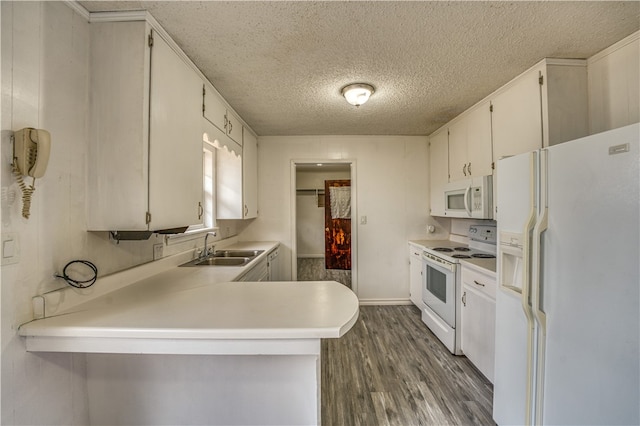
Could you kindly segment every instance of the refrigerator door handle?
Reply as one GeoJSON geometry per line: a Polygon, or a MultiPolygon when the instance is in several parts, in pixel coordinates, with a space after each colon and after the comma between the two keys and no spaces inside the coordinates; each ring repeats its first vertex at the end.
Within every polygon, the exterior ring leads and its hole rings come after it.
{"type": "Polygon", "coordinates": [[[538,327],[537,351],[536,358],[535,413],[534,424],[543,424],[544,379],[546,344],[546,314],[541,310],[542,302],[541,298],[542,250],[542,234],[548,229],[548,207],[547,184],[547,158],[548,152],[543,150],[540,155],[539,201],[540,209],[537,221],[533,230],[532,253],[532,269],[531,273],[532,279],[532,295],[531,299],[533,311],[538,327]]]}
{"type": "Polygon", "coordinates": [[[465,191],[464,198],[464,206],[467,213],[469,217],[472,217],[472,211],[469,200],[469,196],[471,189],[471,184],[469,184],[465,191]]]}
{"type": "Polygon", "coordinates": [[[548,207],[547,184],[547,158],[548,152],[544,150],[540,152],[540,184],[539,186],[540,194],[539,198],[540,210],[537,221],[533,229],[532,254],[532,269],[531,273],[532,277],[532,306],[535,317],[543,332],[546,336],[546,315],[541,308],[542,301],[540,300],[541,288],[541,250],[542,234],[548,229],[548,207]]]}
{"type": "Polygon", "coordinates": [[[527,322],[527,358],[526,411],[525,424],[529,426],[532,422],[533,396],[534,369],[533,367],[534,359],[534,331],[535,321],[531,306],[529,302],[531,290],[531,236],[536,220],[537,207],[536,206],[536,187],[537,151],[530,153],[530,176],[529,181],[530,209],[529,216],[525,225],[523,235],[523,282],[521,298],[521,303],[527,322]]]}

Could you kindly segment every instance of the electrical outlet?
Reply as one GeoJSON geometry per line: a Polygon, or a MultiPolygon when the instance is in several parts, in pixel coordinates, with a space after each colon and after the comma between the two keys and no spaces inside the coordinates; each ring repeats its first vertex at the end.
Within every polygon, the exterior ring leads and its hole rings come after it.
{"type": "Polygon", "coordinates": [[[163,256],[163,249],[164,245],[161,243],[157,244],[154,244],[153,247],[153,260],[157,260],[162,258],[163,256]]]}

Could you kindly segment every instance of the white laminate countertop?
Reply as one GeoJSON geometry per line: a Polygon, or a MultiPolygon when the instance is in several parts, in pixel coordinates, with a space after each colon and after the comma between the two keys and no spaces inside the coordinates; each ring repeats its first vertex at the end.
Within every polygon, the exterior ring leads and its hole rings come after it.
{"type": "Polygon", "coordinates": [[[495,275],[496,271],[496,258],[492,258],[488,259],[484,258],[473,258],[471,259],[461,259],[461,263],[464,265],[465,264],[478,269],[482,272],[490,272],[490,275],[495,275]]]}
{"type": "MultiPolygon", "coordinates": [[[[250,342],[305,340],[341,337],[352,327],[358,316],[358,299],[350,289],[334,281],[310,282],[230,282],[245,271],[232,267],[181,267],[177,266],[79,305],[70,312],[26,323],[20,327],[19,334],[27,338],[27,349],[33,351],[130,353],[176,353],[209,354],[244,353],[269,353],[270,349],[250,342]],[[238,348],[237,344],[245,344],[244,348],[238,348]]],[[[242,248],[261,248],[260,244],[242,243],[242,248]]]]}

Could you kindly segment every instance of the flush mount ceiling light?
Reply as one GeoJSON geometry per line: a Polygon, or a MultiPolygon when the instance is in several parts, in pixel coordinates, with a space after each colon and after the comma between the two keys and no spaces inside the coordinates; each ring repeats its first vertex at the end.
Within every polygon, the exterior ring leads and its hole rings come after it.
{"type": "Polygon", "coordinates": [[[350,104],[358,107],[366,102],[369,98],[375,91],[374,87],[368,84],[362,83],[355,83],[346,86],[342,89],[341,93],[350,104]]]}

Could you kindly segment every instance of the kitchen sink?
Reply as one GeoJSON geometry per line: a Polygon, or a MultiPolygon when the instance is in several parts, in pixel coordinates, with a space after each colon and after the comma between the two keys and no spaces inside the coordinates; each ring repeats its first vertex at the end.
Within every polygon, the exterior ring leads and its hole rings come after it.
{"type": "Polygon", "coordinates": [[[244,258],[244,257],[248,258],[252,258],[257,256],[264,252],[264,250],[219,250],[214,252],[213,257],[218,258],[244,258]]]}
{"type": "Polygon", "coordinates": [[[212,257],[210,256],[203,259],[198,258],[179,266],[189,267],[192,266],[243,266],[247,264],[253,260],[252,258],[242,257],[212,257]]]}
{"type": "Polygon", "coordinates": [[[263,250],[219,250],[204,258],[198,258],[179,266],[185,267],[198,266],[243,266],[249,263],[262,253],[265,251],[263,250]]]}

